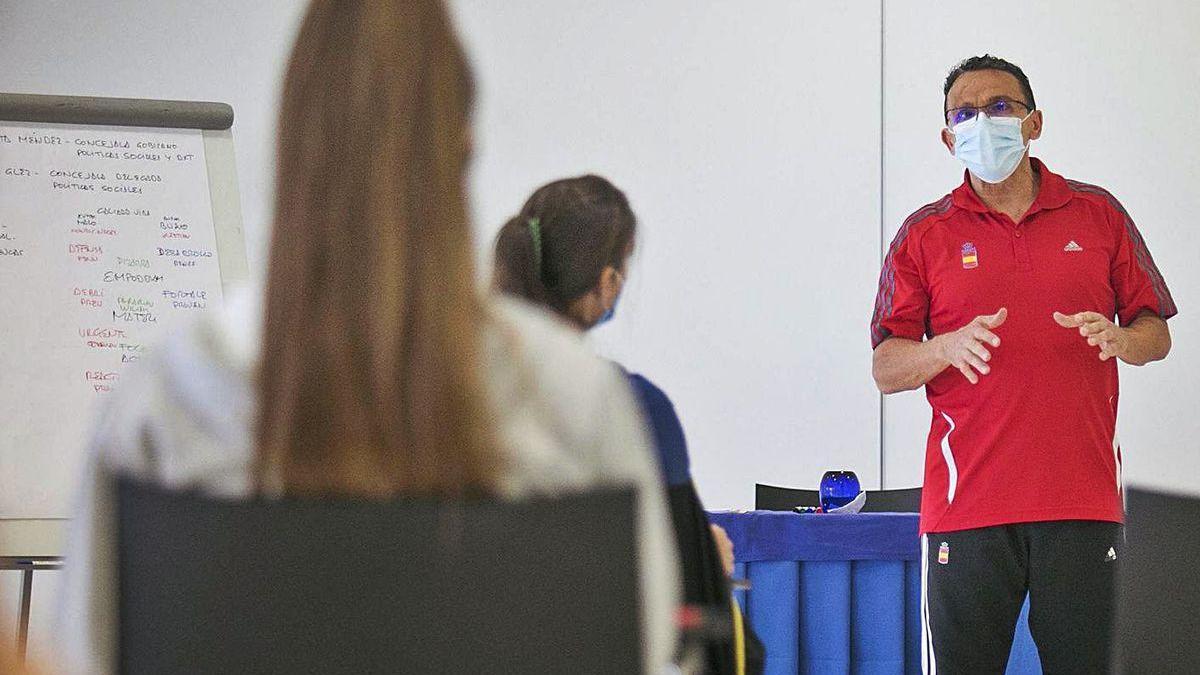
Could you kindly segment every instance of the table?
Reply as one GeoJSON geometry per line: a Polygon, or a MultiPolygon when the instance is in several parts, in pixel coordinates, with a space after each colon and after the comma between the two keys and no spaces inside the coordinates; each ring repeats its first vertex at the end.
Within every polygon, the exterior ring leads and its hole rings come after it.
{"type": "MultiPolygon", "coordinates": [[[[734,544],[737,560],[736,575],[749,580],[751,587],[740,599],[750,622],[766,647],[766,675],[830,674],[847,673],[878,675],[921,673],[920,566],[917,514],[812,515],[783,512],[710,512],[710,520],[726,530],[734,544]]],[[[1041,674],[1041,668],[1027,624],[1028,600],[1019,620],[1007,675],[1041,674]]]]}

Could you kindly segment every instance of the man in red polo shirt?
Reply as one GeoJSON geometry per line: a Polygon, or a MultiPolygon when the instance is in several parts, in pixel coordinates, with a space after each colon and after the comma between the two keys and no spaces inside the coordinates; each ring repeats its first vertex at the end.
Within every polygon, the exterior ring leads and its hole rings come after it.
{"type": "Polygon", "coordinates": [[[926,673],[1003,673],[1024,596],[1031,596],[1030,628],[1047,673],[1108,673],[1116,560],[1122,549],[1121,449],[1117,439],[1118,359],[1134,366],[1165,358],[1171,346],[1166,320],[1176,313],[1174,302],[1135,224],[1119,202],[1103,188],[1065,179],[1028,155],[1028,147],[1044,130],[1027,77],[1012,63],[986,55],[960,63],[945,80],[943,144],[968,167],[963,184],[943,198],[912,213],[896,235],[883,265],[872,323],[873,375],[884,394],[924,387],[933,412],[927,446],[922,507],[924,656],[926,673]]]}

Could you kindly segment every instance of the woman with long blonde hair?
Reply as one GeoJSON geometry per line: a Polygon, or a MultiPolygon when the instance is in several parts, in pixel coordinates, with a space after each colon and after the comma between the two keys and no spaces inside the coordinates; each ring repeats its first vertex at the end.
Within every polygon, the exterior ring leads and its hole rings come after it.
{"type": "Polygon", "coordinates": [[[630,394],[612,367],[594,357],[569,331],[529,307],[483,297],[477,291],[465,189],[473,80],[443,4],[436,0],[315,0],[303,21],[285,78],[280,115],[275,218],[266,287],[229,299],[224,309],[168,340],[121,384],[94,436],[92,455],[67,559],[61,638],[70,672],[110,672],[115,662],[113,478],[122,473],[169,486],[231,496],[334,495],[370,497],[492,495],[509,498],[585,489],[602,484],[635,486],[639,497],[639,557],[646,667],[653,669],[669,660],[674,644],[671,614],[679,594],[673,546],[645,430],[630,394]]]}

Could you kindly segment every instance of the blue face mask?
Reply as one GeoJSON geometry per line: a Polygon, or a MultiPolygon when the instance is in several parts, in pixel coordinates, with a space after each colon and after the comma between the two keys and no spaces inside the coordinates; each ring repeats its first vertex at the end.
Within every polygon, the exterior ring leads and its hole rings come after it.
{"type": "Polygon", "coordinates": [[[949,130],[954,134],[954,155],[965,165],[972,175],[987,183],[1000,183],[1012,176],[1029,146],[1022,138],[1022,125],[1029,115],[1023,118],[1007,117],[990,117],[981,113],[972,119],[959,123],[949,130]]]}
{"type": "Polygon", "coordinates": [[[615,304],[605,312],[596,323],[596,326],[600,326],[605,324],[609,322],[614,318],[615,314],[616,302],[615,304]]]}

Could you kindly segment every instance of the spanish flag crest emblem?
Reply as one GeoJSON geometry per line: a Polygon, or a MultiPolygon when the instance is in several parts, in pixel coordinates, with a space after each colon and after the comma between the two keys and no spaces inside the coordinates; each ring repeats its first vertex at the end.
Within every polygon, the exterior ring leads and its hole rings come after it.
{"type": "Polygon", "coordinates": [[[975,245],[971,242],[967,242],[962,245],[961,250],[962,264],[964,269],[973,269],[978,267],[978,254],[975,245]]]}

